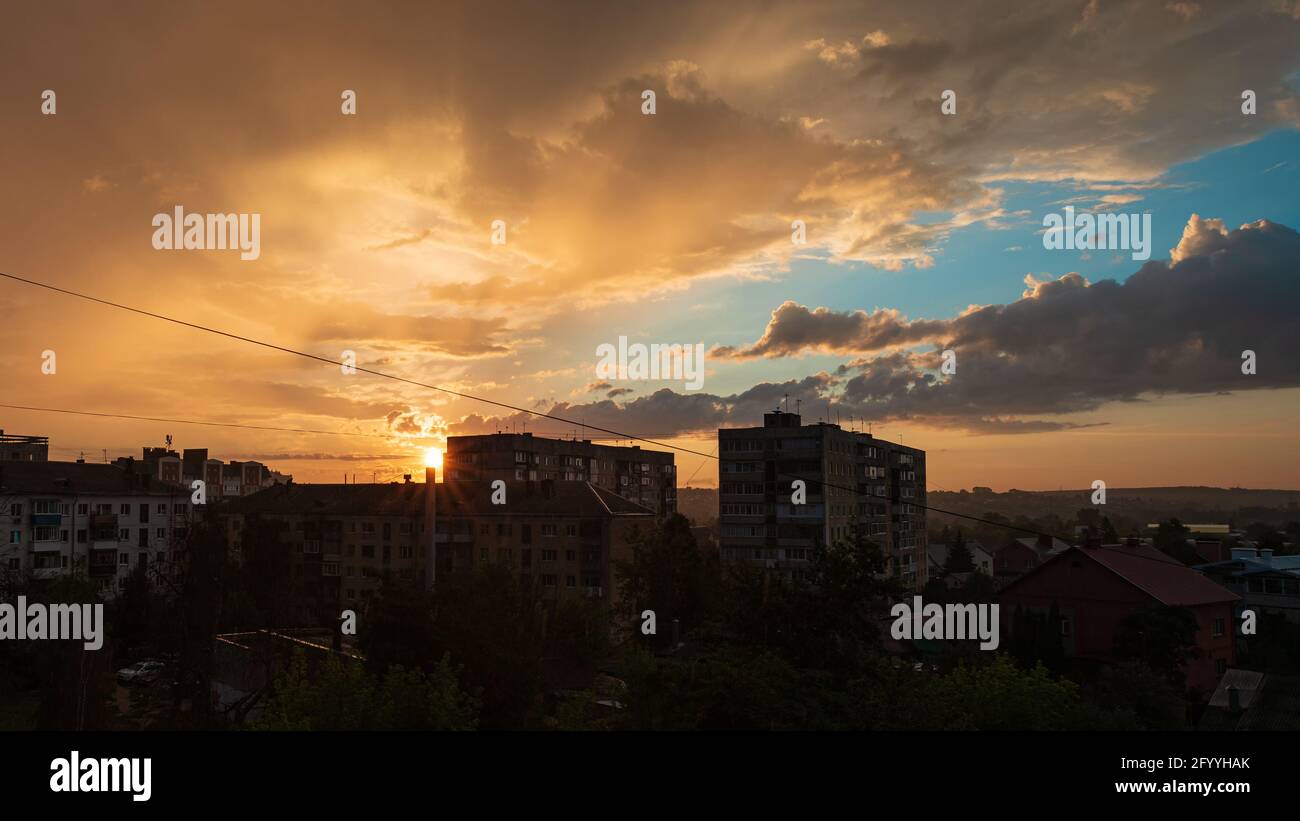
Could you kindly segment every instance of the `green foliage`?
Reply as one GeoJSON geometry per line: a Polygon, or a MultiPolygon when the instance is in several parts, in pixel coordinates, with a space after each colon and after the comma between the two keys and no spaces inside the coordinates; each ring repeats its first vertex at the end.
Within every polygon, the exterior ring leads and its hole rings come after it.
{"type": "MultiPolygon", "coordinates": [[[[639,637],[640,614],[647,609],[655,611],[659,626],[669,624],[676,617],[687,631],[700,625],[717,594],[719,579],[718,569],[697,546],[688,519],[672,514],[636,535],[631,545],[631,559],[614,563],[615,583],[619,586],[621,606],[618,615],[625,628],[639,637]]],[[[672,641],[671,630],[661,630],[643,640],[660,647],[667,647],[672,641]]]]}
{"type": "Polygon", "coordinates": [[[456,670],[445,657],[431,673],[394,666],[381,680],[369,674],[362,664],[331,654],[316,662],[314,670],[302,649],[296,649],[287,666],[276,675],[273,693],[255,730],[467,730],[476,727],[476,703],[459,689],[456,670]]]}
{"type": "Polygon", "coordinates": [[[1134,611],[1118,625],[1115,636],[1115,654],[1118,658],[1141,660],[1158,675],[1173,684],[1181,686],[1184,680],[1183,667],[1188,660],[1199,656],[1200,652],[1195,643],[1195,637],[1198,627],[1195,615],[1189,609],[1155,604],[1134,611]]]}

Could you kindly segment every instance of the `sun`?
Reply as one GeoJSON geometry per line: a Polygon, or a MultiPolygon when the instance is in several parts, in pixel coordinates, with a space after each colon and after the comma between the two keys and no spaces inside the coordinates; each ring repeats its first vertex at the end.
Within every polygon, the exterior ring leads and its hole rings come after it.
{"type": "Polygon", "coordinates": [[[425,450],[425,466],[441,470],[443,465],[443,455],[442,451],[435,447],[431,447],[425,450]]]}

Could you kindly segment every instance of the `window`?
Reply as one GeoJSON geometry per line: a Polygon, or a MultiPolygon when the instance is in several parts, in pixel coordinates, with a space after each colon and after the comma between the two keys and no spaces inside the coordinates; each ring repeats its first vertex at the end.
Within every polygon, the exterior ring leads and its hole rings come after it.
{"type": "Polygon", "coordinates": [[[392,527],[390,522],[384,522],[382,528],[383,528],[382,537],[385,540],[391,540],[392,532],[392,527]]]}
{"type": "Polygon", "coordinates": [[[541,557],[542,561],[555,561],[557,558],[558,550],[541,550],[541,557]]]}
{"type": "Polygon", "coordinates": [[[348,577],[354,577],[355,573],[355,566],[346,566],[345,571],[345,575],[348,577]]]}
{"type": "Polygon", "coordinates": [[[570,537],[575,537],[578,535],[577,530],[577,526],[574,522],[566,525],[566,535],[570,537]]]}
{"type": "Polygon", "coordinates": [[[356,548],[356,544],[348,544],[345,550],[345,554],[350,557],[355,555],[356,548]]]}
{"type": "Polygon", "coordinates": [[[375,555],[375,550],[373,545],[362,545],[361,551],[363,557],[373,558],[375,555]]]}
{"type": "Polygon", "coordinates": [[[118,541],[129,541],[130,537],[130,528],[120,528],[118,534],[118,541]]]}
{"type": "Polygon", "coordinates": [[[498,523],[497,528],[497,533],[498,537],[512,535],[512,524],[498,523]]]}
{"type": "Polygon", "coordinates": [[[405,559],[412,558],[413,552],[411,545],[401,545],[399,548],[399,557],[405,559]]]}
{"type": "Polygon", "coordinates": [[[120,505],[119,512],[120,515],[129,515],[131,512],[131,505],[128,503],[124,503],[120,505]]]}
{"type": "Polygon", "coordinates": [[[364,534],[373,534],[375,531],[374,522],[363,522],[361,526],[362,530],[360,531],[364,534]]]}
{"type": "Polygon", "coordinates": [[[129,554],[124,552],[119,554],[119,564],[124,566],[129,565],[129,554]]]}
{"type": "Polygon", "coordinates": [[[1220,676],[1224,675],[1226,673],[1227,665],[1227,661],[1224,659],[1215,659],[1216,670],[1216,674],[1220,676]]]}
{"type": "Polygon", "coordinates": [[[89,503],[79,503],[77,507],[78,507],[78,515],[88,515],[89,511],[89,503]]]}
{"type": "Polygon", "coordinates": [[[166,528],[156,528],[155,535],[156,533],[156,538],[162,539],[166,537],[166,528]]]}
{"type": "Polygon", "coordinates": [[[11,530],[10,533],[9,544],[20,544],[21,542],[22,530],[11,530]]]}
{"type": "Polygon", "coordinates": [[[566,588],[576,588],[576,577],[572,575],[568,575],[566,578],[566,588]]]}
{"type": "Polygon", "coordinates": [[[19,503],[11,503],[10,508],[10,515],[15,517],[23,515],[22,514],[23,505],[19,503]]]}
{"type": "Polygon", "coordinates": [[[35,527],[35,541],[54,541],[58,540],[58,531],[55,526],[45,525],[35,527]]]}
{"type": "Polygon", "coordinates": [[[566,551],[566,561],[576,561],[576,550],[570,549],[566,551]]]}
{"type": "Polygon", "coordinates": [[[186,510],[186,505],[182,503],[178,503],[173,506],[173,512],[176,514],[184,514],[186,510]]]}
{"type": "Polygon", "coordinates": [[[80,529],[76,531],[76,540],[78,544],[82,544],[86,542],[87,538],[87,531],[84,529],[80,529]]]}
{"type": "Polygon", "coordinates": [[[544,537],[555,537],[557,534],[557,529],[555,524],[551,523],[549,524],[543,524],[541,527],[541,535],[544,537]]]}
{"type": "Polygon", "coordinates": [[[543,574],[542,577],[543,586],[548,587],[556,587],[556,575],[552,574],[543,574]]]}
{"type": "Polygon", "coordinates": [[[391,545],[383,545],[382,550],[382,560],[385,565],[391,563],[392,553],[392,549],[391,545]]]}
{"type": "Polygon", "coordinates": [[[1213,636],[1218,637],[1223,635],[1225,630],[1225,620],[1222,618],[1216,618],[1214,622],[1213,631],[1213,636]]]}
{"type": "Polygon", "coordinates": [[[356,590],[352,588],[348,588],[346,592],[347,595],[347,599],[351,600],[355,600],[356,596],[356,590]]]}
{"type": "Polygon", "coordinates": [[[480,560],[483,562],[489,562],[489,548],[480,548],[480,560]]]}
{"type": "Polygon", "coordinates": [[[398,531],[400,535],[409,535],[411,532],[411,522],[400,522],[398,531]]]}
{"type": "Polygon", "coordinates": [[[1061,635],[1067,637],[1071,635],[1071,621],[1069,616],[1062,616],[1060,622],[1060,631],[1061,635]]]}

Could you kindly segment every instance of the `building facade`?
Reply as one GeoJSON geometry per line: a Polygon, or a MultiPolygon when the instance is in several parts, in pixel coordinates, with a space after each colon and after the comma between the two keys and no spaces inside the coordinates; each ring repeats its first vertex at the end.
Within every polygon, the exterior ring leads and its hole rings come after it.
{"type": "Polygon", "coordinates": [[[1234,614],[1239,598],[1233,592],[1152,547],[1136,544],[1073,548],[1057,553],[1012,582],[998,594],[1004,635],[1012,635],[1016,608],[1047,615],[1055,605],[1061,621],[1058,626],[1065,658],[1107,664],[1116,662],[1114,653],[1116,629],[1128,615],[1151,605],[1188,608],[1195,616],[1198,628],[1194,639],[1200,654],[1185,667],[1186,686],[1198,689],[1206,700],[1235,659],[1234,614]]]}
{"type": "Polygon", "coordinates": [[[223,504],[220,510],[230,555],[236,561],[245,561],[254,549],[284,550],[290,566],[284,592],[292,608],[289,626],[332,624],[343,608],[364,609],[387,577],[424,586],[485,564],[503,565],[540,589],[543,598],[582,597],[616,601],[612,562],[631,558],[630,540],[638,526],[648,526],[656,519],[654,512],[586,481],[505,481],[504,502],[494,503],[490,482],[455,480],[437,484],[430,468],[423,483],[285,485],[223,504]]]}
{"type": "Polygon", "coordinates": [[[189,489],[156,480],[150,473],[130,472],[114,465],[73,462],[0,462],[0,513],[3,517],[4,542],[0,545],[0,570],[8,581],[75,576],[91,578],[103,594],[112,598],[137,568],[144,568],[151,582],[165,590],[181,581],[186,563],[185,543],[194,518],[189,489]]]}
{"type": "Polygon", "coordinates": [[[764,427],[719,429],[719,480],[720,548],[723,561],[746,561],[789,572],[806,568],[816,544],[828,545],[861,537],[878,544],[886,557],[888,572],[916,585],[924,582],[926,565],[925,452],[825,423],[802,425],[800,415],[777,410],[764,415],[764,427]],[[807,496],[802,504],[793,503],[793,481],[804,480],[807,496]]]}
{"type": "Polygon", "coordinates": [[[583,481],[612,492],[661,515],[676,512],[676,479],[675,458],[672,452],[644,450],[638,446],[625,447],[594,444],[589,440],[546,439],[529,434],[498,433],[485,435],[447,437],[446,467],[448,480],[583,481]]]}

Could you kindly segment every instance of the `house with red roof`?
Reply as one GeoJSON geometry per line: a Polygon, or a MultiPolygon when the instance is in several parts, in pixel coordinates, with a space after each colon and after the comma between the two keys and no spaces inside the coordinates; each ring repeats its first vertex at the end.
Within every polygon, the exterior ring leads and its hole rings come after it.
{"type": "Polygon", "coordinates": [[[1185,607],[1195,615],[1198,627],[1195,641],[1201,654],[1186,664],[1186,684],[1210,697],[1226,669],[1234,665],[1234,606],[1240,597],[1226,588],[1150,546],[1131,544],[1094,547],[1072,547],[1049,558],[1009,584],[999,593],[1000,609],[1006,635],[1017,606],[1032,612],[1049,613],[1053,604],[1059,609],[1062,646],[1066,657],[1114,664],[1114,640],[1117,626],[1131,613],[1154,604],[1185,607]]]}

